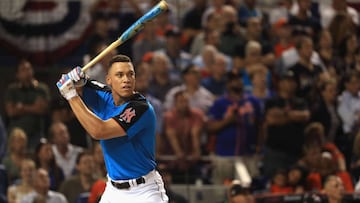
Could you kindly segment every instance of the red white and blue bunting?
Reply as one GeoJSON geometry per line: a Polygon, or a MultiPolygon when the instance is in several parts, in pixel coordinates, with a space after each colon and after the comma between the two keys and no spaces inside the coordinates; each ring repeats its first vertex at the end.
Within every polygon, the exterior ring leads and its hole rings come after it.
{"type": "Polygon", "coordinates": [[[29,58],[35,63],[44,65],[52,63],[67,55],[82,43],[90,31],[91,19],[89,11],[92,1],[86,0],[0,0],[0,46],[6,49],[13,54],[20,56],[25,56],[29,58]]]}

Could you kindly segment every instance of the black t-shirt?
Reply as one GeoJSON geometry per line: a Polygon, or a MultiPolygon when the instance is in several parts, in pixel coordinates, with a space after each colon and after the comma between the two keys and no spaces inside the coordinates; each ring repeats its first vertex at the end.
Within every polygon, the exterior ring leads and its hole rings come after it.
{"type": "MultiPolygon", "coordinates": [[[[288,153],[299,156],[301,154],[304,141],[303,131],[306,123],[294,122],[289,122],[281,126],[280,125],[272,126],[268,126],[266,130],[267,132],[267,136],[266,140],[265,145],[275,150],[288,153]]],[[[287,109],[296,110],[307,110],[308,107],[304,99],[296,98],[288,100],[279,97],[275,97],[266,101],[265,106],[265,113],[267,113],[270,109],[275,108],[287,109]]]]}
{"type": "Polygon", "coordinates": [[[294,36],[295,35],[301,35],[306,34],[310,36],[311,36],[315,41],[316,37],[321,30],[322,28],[320,22],[316,18],[310,17],[304,20],[292,15],[290,15],[289,20],[289,24],[292,28],[294,36]]]}
{"type": "Polygon", "coordinates": [[[183,21],[183,28],[189,28],[197,30],[201,30],[202,28],[202,16],[205,10],[203,9],[194,8],[185,13],[183,21]]]}
{"type": "Polygon", "coordinates": [[[315,64],[313,70],[311,70],[306,67],[302,64],[298,62],[288,70],[292,71],[294,73],[295,81],[296,79],[297,87],[296,96],[301,98],[305,98],[307,102],[308,101],[311,101],[312,94],[314,90],[315,87],[316,89],[316,82],[318,81],[320,73],[324,72],[323,71],[321,67],[316,65],[315,64]]]}

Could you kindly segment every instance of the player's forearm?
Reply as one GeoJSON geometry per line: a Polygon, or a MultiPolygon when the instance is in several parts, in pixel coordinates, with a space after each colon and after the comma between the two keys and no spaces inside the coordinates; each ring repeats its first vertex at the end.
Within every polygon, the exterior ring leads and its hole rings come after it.
{"type": "Polygon", "coordinates": [[[101,127],[103,121],[88,109],[79,96],[76,96],[69,100],[70,107],[72,108],[73,112],[81,124],[86,130],[93,138],[98,139],[98,136],[102,128],[101,127]]]}

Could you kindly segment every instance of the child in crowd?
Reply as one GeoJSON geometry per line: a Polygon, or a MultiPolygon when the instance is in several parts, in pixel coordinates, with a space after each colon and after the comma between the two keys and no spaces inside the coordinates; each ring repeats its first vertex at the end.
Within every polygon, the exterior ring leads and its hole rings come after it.
{"type": "Polygon", "coordinates": [[[280,169],[278,170],[277,170],[272,179],[271,185],[270,188],[270,192],[273,194],[288,194],[293,192],[293,190],[288,184],[288,171],[284,169],[280,169]]]}

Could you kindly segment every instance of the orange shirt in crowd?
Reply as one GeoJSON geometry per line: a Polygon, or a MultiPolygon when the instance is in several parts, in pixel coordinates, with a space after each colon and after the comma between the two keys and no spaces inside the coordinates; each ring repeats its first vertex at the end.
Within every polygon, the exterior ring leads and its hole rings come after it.
{"type": "Polygon", "coordinates": [[[98,179],[93,185],[91,189],[89,198],[88,199],[88,203],[96,203],[100,200],[99,199],[103,193],[105,189],[106,185],[106,181],[102,179],[98,179]]]}
{"type": "Polygon", "coordinates": [[[288,194],[293,193],[293,188],[289,186],[280,186],[272,184],[270,188],[271,193],[274,194],[288,194]]]}

